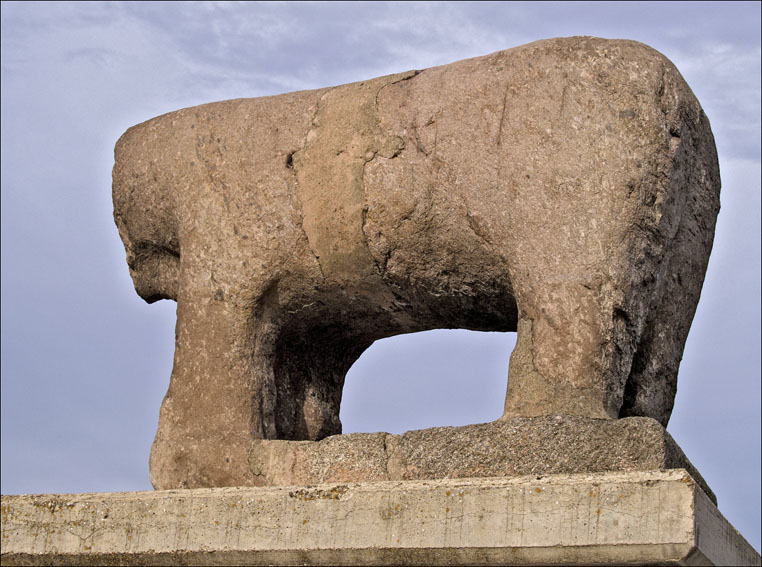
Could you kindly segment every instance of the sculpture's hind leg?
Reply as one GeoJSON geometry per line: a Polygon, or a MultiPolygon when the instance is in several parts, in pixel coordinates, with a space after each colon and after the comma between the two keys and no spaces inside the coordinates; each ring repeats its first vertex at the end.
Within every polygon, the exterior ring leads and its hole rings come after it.
{"type": "MultiPolygon", "coordinates": [[[[620,417],[635,416],[652,417],[666,426],[671,414],[677,388],[677,375],[684,347],[698,302],[713,240],[715,220],[719,207],[719,174],[713,148],[704,143],[698,149],[703,152],[702,159],[691,162],[680,158],[679,151],[697,151],[691,139],[692,130],[684,127],[676,161],[677,165],[672,173],[673,195],[672,210],[663,215],[672,214],[677,227],[673,238],[658,251],[659,261],[641,285],[651,286],[654,290],[639,343],[633,359],[631,371],[626,383],[620,417]]],[[[699,119],[692,126],[708,130],[709,126],[704,115],[700,112],[699,119]]],[[[699,140],[711,139],[711,134],[705,133],[699,140]]]]}
{"type": "Polygon", "coordinates": [[[653,417],[666,427],[672,410],[677,388],[677,374],[689,325],[679,323],[683,316],[675,317],[673,298],[667,293],[660,303],[651,309],[651,317],[647,322],[638,348],[633,359],[631,373],[626,382],[620,417],[639,416],[653,417]]]}
{"type": "Polygon", "coordinates": [[[628,323],[628,317],[636,323],[641,316],[627,313],[623,307],[631,303],[625,283],[631,276],[629,250],[625,247],[635,204],[622,171],[628,171],[627,155],[604,176],[593,175],[594,167],[583,163],[555,160],[548,156],[543,163],[554,164],[545,170],[535,170],[524,164],[511,176],[522,181],[510,184],[506,192],[511,198],[507,205],[513,230],[506,238],[505,256],[510,259],[510,274],[519,314],[517,344],[511,357],[504,417],[564,414],[615,420],[619,414],[625,383],[636,344],[638,326],[628,323]]]}
{"type": "Polygon", "coordinates": [[[518,340],[511,357],[504,419],[519,416],[537,416],[558,414],[575,415],[597,418],[616,418],[621,402],[628,354],[620,352],[616,357],[600,348],[608,336],[624,330],[615,324],[616,316],[601,298],[603,294],[593,281],[573,283],[541,285],[534,289],[532,295],[519,302],[518,340]]]}

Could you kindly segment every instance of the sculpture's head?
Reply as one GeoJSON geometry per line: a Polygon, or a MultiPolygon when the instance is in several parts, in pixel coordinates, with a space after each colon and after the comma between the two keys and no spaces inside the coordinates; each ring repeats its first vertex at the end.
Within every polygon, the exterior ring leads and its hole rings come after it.
{"type": "Polygon", "coordinates": [[[173,190],[169,190],[177,181],[171,177],[172,168],[166,162],[164,153],[173,145],[169,133],[165,132],[165,140],[157,139],[163,130],[151,127],[151,121],[131,128],[120,138],[115,147],[115,163],[112,174],[113,182],[114,218],[127,253],[127,262],[137,293],[150,304],[163,298],[176,300],[179,282],[180,264],[180,247],[177,214],[173,190]]]}

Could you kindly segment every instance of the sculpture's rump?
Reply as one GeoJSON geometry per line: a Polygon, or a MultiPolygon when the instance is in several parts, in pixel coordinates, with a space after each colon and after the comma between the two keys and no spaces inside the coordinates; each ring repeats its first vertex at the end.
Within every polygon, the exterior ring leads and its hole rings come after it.
{"type": "Polygon", "coordinates": [[[667,423],[679,361],[701,287],[718,206],[719,176],[711,131],[697,101],[672,64],[652,49],[634,42],[571,38],[545,41],[449,65],[320,90],[214,103],[166,114],[130,129],[117,144],[114,174],[115,213],[137,291],[148,301],[169,297],[179,301],[175,365],[152,458],[152,477],[158,486],[252,483],[246,464],[253,439],[317,439],[340,431],[338,412],[345,371],[373,340],[394,334],[440,327],[520,331],[512,358],[505,418],[559,413],[601,418],[643,414],[667,423]]]}

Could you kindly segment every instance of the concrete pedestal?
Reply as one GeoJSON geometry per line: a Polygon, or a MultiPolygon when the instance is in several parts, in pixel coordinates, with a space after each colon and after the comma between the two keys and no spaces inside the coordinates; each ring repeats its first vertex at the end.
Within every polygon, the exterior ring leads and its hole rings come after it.
{"type": "Polygon", "coordinates": [[[295,487],[197,489],[132,493],[15,496],[2,496],[2,565],[99,565],[103,564],[202,565],[387,565],[391,564],[476,565],[760,565],[760,556],[728,522],[685,470],[675,470],[490,478],[468,478],[425,481],[391,481],[295,487]]]}

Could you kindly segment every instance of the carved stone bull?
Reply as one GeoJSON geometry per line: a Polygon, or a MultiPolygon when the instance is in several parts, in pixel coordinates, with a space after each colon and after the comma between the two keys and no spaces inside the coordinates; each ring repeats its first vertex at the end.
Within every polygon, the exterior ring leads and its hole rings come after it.
{"type": "Polygon", "coordinates": [[[214,103],[165,114],[129,129],[116,144],[113,178],[114,213],[137,292],[149,303],[164,298],[177,300],[176,348],[173,371],[151,457],[151,480],[157,488],[252,484],[246,464],[258,439],[315,440],[341,432],[339,408],[345,374],[362,352],[378,338],[435,328],[517,332],[503,418],[561,414],[608,419],[647,415],[666,425],[673,405],[679,363],[703,282],[719,206],[720,179],[714,141],[707,118],[676,68],[663,56],[643,44],[582,37],[542,41],[453,64],[324,89],[214,103]]]}

